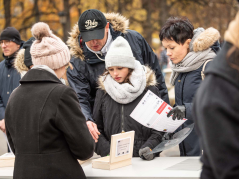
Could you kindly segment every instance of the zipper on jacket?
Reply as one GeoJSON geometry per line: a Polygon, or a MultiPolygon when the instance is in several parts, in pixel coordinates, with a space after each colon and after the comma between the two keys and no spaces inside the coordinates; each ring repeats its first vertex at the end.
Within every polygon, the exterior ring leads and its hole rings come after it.
{"type": "Polygon", "coordinates": [[[121,121],[122,133],[126,132],[124,130],[124,105],[122,105],[121,112],[121,121]]]}

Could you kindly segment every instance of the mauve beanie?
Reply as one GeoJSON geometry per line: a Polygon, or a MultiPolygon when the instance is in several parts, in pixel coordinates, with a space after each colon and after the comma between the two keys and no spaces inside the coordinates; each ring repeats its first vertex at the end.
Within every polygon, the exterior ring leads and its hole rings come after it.
{"type": "Polygon", "coordinates": [[[34,25],[33,26],[31,30],[32,34],[36,39],[33,43],[30,50],[31,55],[32,59],[33,65],[45,65],[49,67],[54,70],[62,67],[69,63],[70,59],[70,52],[66,44],[58,37],[54,35],[47,24],[42,22],[39,22],[34,25]]]}
{"type": "Polygon", "coordinates": [[[105,68],[107,69],[110,67],[114,66],[125,67],[133,69],[135,69],[135,57],[134,57],[130,46],[127,40],[120,36],[113,41],[108,52],[107,53],[105,59],[105,68]]]}

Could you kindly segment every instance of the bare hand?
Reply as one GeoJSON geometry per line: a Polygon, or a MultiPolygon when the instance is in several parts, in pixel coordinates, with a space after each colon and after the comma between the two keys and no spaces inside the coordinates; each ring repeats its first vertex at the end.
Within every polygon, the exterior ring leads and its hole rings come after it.
{"type": "Polygon", "coordinates": [[[98,140],[100,133],[97,128],[97,126],[94,122],[90,121],[88,121],[86,122],[89,130],[92,136],[96,143],[97,141],[98,143],[98,140]]]}
{"type": "Polygon", "coordinates": [[[1,130],[6,134],[5,121],[3,118],[0,122],[0,130],[1,130]]]}

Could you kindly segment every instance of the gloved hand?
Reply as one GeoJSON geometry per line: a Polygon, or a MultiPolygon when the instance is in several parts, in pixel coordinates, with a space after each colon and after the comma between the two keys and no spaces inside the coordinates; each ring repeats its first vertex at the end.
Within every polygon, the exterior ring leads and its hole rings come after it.
{"type": "Polygon", "coordinates": [[[173,114],[172,120],[173,119],[174,121],[177,117],[178,120],[185,118],[185,114],[186,110],[185,106],[178,106],[174,107],[172,110],[171,109],[167,115],[167,117],[169,117],[173,114]]]}
{"type": "Polygon", "coordinates": [[[170,140],[174,138],[173,137],[174,133],[165,133],[162,138],[162,141],[166,140],[170,140]]]}
{"type": "Polygon", "coordinates": [[[145,160],[149,160],[147,161],[152,160],[156,157],[155,156],[152,152],[152,154],[145,154],[151,151],[152,150],[148,147],[144,147],[146,148],[143,148],[139,150],[139,154],[140,158],[144,159],[145,160]]]}

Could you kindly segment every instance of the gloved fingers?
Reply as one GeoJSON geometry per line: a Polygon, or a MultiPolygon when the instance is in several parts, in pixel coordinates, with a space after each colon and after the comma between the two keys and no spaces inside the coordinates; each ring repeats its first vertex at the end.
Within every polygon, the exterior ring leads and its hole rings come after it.
{"type": "Polygon", "coordinates": [[[153,153],[151,154],[145,154],[143,155],[145,159],[149,161],[149,160],[153,160],[155,157],[153,153]]]}
{"type": "Polygon", "coordinates": [[[172,118],[174,121],[177,117],[177,113],[174,113],[172,118]]]}
{"type": "Polygon", "coordinates": [[[139,156],[140,156],[150,151],[150,148],[148,147],[146,147],[139,150],[139,156]]]}
{"type": "Polygon", "coordinates": [[[171,109],[167,115],[167,117],[169,117],[174,113],[175,109],[174,107],[173,109],[171,109]]]}

